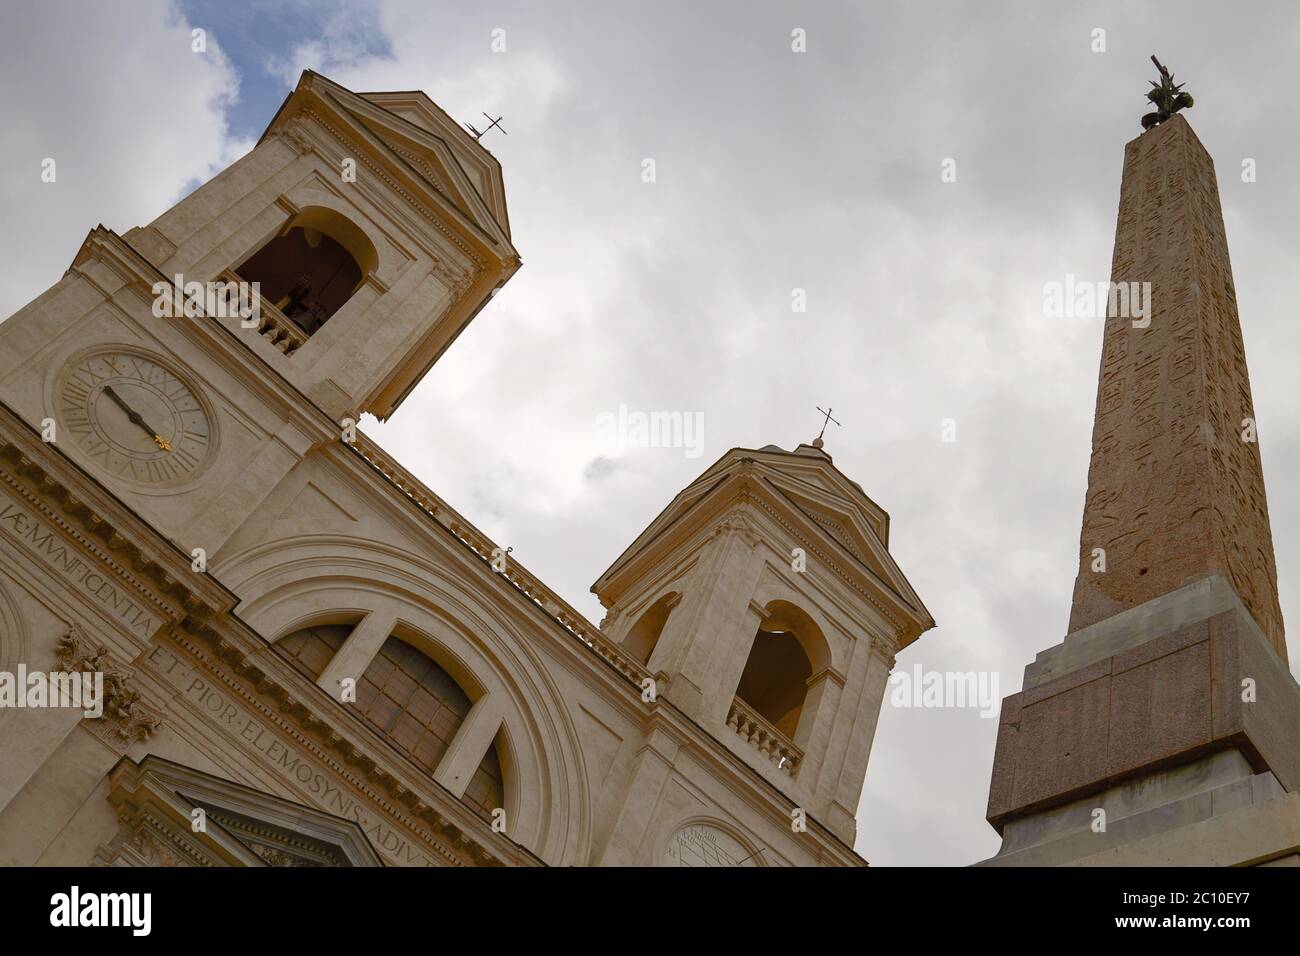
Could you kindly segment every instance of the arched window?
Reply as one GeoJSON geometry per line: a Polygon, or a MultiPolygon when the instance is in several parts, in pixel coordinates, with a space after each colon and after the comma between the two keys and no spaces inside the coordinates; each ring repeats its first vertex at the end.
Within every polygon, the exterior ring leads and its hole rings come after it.
{"type": "Polygon", "coordinates": [[[788,602],[774,601],[767,607],[768,615],[762,621],[756,634],[735,695],[788,738],[797,742],[810,678],[829,664],[829,650],[820,629],[806,613],[788,602]]]}
{"type": "MultiPolygon", "coordinates": [[[[357,683],[356,712],[373,728],[430,773],[434,773],[473,704],[455,680],[434,659],[397,637],[389,637],[357,683]]],[[[298,668],[317,679],[351,632],[354,625],[322,625],[295,632],[277,642],[278,647],[298,668]]],[[[492,810],[504,806],[503,774],[496,742],[487,750],[461,798],[482,816],[490,819],[492,810]]]]}
{"type": "Polygon", "coordinates": [[[376,266],[377,256],[373,244],[358,227],[334,211],[320,207],[309,207],[299,213],[274,237],[235,270],[244,281],[258,282],[262,301],[273,305],[307,334],[312,335],[350,298],[376,266]]]}
{"type": "MultiPolygon", "coordinates": [[[[356,707],[363,719],[431,774],[442,758],[472,706],[469,698],[451,676],[430,657],[396,637],[390,637],[369,665],[358,683],[356,707]]],[[[466,790],[463,799],[485,817],[490,817],[492,809],[504,806],[504,791],[500,760],[495,743],[487,751],[466,790]]]]}
{"type": "Polygon", "coordinates": [[[352,629],[352,625],[323,625],[298,631],[276,643],[278,647],[296,666],[314,679],[319,678],[334,655],[342,646],[352,629]]]}
{"type": "Polygon", "coordinates": [[[622,643],[626,651],[642,663],[648,663],[671,612],[681,598],[678,592],[670,592],[657,600],[650,608],[645,611],[625,637],[622,643]]]}

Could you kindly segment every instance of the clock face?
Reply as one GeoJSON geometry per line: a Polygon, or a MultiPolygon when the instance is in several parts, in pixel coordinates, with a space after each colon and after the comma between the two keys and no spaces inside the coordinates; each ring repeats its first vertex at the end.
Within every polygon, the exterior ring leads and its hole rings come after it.
{"type": "Polygon", "coordinates": [[[664,866],[699,867],[759,867],[758,855],[724,830],[705,824],[693,824],[682,828],[672,836],[665,851],[664,866]]]}
{"type": "Polygon", "coordinates": [[[193,390],[169,369],[145,354],[125,350],[104,350],[76,360],[63,371],[58,388],[58,400],[64,428],[90,460],[112,474],[132,481],[153,486],[176,484],[194,475],[208,458],[212,436],[208,414],[193,390]]]}

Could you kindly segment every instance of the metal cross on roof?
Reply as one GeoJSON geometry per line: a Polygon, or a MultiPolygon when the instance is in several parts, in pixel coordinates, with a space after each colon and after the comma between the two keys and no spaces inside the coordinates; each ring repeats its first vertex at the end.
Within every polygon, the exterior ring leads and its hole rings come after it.
{"type": "Polygon", "coordinates": [[[821,448],[823,444],[823,437],[827,426],[830,422],[834,422],[838,427],[842,424],[832,417],[833,408],[828,407],[825,411],[818,406],[815,408],[825,416],[821,430],[813,443],[813,447],[821,448]]]}
{"type": "Polygon", "coordinates": [[[504,135],[508,135],[504,129],[500,124],[504,116],[499,116],[494,119],[484,111],[483,116],[492,122],[482,132],[468,122],[464,124],[468,129],[475,136],[476,140],[480,140],[487,133],[491,131],[494,127],[500,130],[504,135]]]}

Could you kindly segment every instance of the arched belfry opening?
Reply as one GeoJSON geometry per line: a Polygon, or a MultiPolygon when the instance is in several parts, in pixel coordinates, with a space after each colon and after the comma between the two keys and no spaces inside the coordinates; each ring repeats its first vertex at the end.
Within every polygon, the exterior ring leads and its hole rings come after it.
{"type": "Polygon", "coordinates": [[[377,254],[373,244],[360,228],[339,213],[323,207],[308,207],[297,213],[278,233],[235,270],[242,280],[259,283],[262,302],[273,305],[306,334],[312,335],[350,299],[377,266],[377,254]]]}
{"type": "Polygon", "coordinates": [[[680,600],[680,592],[671,592],[657,599],[641,616],[622,641],[625,650],[643,664],[647,664],[657,644],[667,622],[669,616],[680,600]]]}
{"type": "Polygon", "coordinates": [[[784,601],[773,601],[767,608],[767,616],[762,620],[756,633],[735,695],[783,735],[793,741],[800,736],[798,732],[805,715],[804,710],[810,678],[829,666],[829,649],[820,628],[805,611],[784,601]]]}

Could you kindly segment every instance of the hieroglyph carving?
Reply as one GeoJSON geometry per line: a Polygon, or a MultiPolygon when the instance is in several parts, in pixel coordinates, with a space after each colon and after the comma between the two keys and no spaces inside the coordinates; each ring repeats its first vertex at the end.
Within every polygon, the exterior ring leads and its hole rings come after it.
{"type": "Polygon", "coordinates": [[[1146,328],[1120,316],[1107,319],[1099,378],[1092,451],[1070,628],[1072,632],[1210,573],[1226,577],[1284,660],[1285,648],[1273,550],[1258,441],[1242,439],[1243,422],[1254,414],[1226,238],[1212,160],[1183,117],[1174,117],[1127,144],[1112,270],[1112,282],[1151,282],[1152,314],[1146,328]],[[1105,572],[1094,572],[1091,566],[1093,548],[1105,549],[1105,572]]]}

